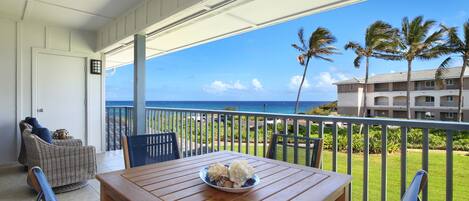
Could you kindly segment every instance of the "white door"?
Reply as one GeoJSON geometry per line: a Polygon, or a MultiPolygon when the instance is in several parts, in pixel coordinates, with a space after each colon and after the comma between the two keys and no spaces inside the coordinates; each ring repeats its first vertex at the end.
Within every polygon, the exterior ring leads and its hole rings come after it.
{"type": "Polygon", "coordinates": [[[85,71],[86,67],[86,59],[82,57],[76,57],[50,54],[42,53],[38,53],[36,59],[36,102],[37,118],[42,125],[52,131],[63,128],[68,130],[72,136],[85,142],[86,128],[86,96],[85,91],[86,75],[85,71]]]}

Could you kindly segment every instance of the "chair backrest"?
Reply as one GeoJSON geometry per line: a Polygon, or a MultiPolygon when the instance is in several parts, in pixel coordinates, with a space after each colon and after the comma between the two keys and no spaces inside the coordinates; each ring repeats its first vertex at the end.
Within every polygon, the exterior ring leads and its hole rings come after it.
{"type": "Polygon", "coordinates": [[[41,168],[37,166],[35,166],[30,169],[29,168],[28,174],[32,185],[34,189],[38,192],[37,201],[43,200],[48,201],[56,201],[57,199],[51,187],[48,182],[46,177],[41,168]]]}
{"type": "Polygon", "coordinates": [[[313,138],[290,135],[278,134],[273,134],[271,138],[271,142],[269,146],[267,154],[267,158],[274,159],[278,160],[280,156],[277,155],[282,155],[281,159],[284,161],[288,160],[288,152],[293,153],[296,148],[300,156],[301,148],[305,156],[305,162],[308,161],[307,155],[310,155],[310,161],[307,165],[315,168],[319,168],[320,166],[322,154],[323,140],[322,138],[313,138]],[[278,145],[282,145],[282,149],[278,149],[278,145]],[[296,142],[298,146],[295,146],[295,142],[296,142]]]}
{"type": "Polygon", "coordinates": [[[144,135],[128,136],[123,136],[123,146],[125,165],[126,169],[153,163],[163,162],[180,158],[176,134],[171,132],[171,133],[148,134],[144,135]]]}
{"type": "Polygon", "coordinates": [[[425,186],[427,182],[427,172],[423,170],[419,170],[414,177],[411,183],[407,189],[401,200],[404,201],[418,201],[419,199],[418,195],[425,186]]]}

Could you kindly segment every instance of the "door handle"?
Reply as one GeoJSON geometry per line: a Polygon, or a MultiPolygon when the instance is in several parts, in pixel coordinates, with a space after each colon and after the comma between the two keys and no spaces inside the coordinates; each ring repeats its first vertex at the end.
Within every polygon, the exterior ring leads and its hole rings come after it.
{"type": "Polygon", "coordinates": [[[44,112],[44,109],[43,108],[39,108],[38,110],[37,108],[37,112],[44,112]]]}

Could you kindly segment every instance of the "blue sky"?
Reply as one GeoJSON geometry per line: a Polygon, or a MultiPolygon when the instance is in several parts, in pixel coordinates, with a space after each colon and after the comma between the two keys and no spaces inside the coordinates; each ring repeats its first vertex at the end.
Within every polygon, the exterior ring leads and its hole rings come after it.
{"type": "MultiPolygon", "coordinates": [[[[307,36],[319,26],[329,29],[338,39],[335,45],[341,51],[341,55],[333,55],[334,63],[314,60],[310,63],[304,92],[300,100],[316,101],[327,101],[336,99],[336,88],[330,83],[344,79],[363,76],[364,72],[363,68],[355,69],[352,63],[354,56],[353,52],[343,50],[344,44],[349,41],[363,42],[364,32],[367,26],[377,20],[383,20],[399,28],[401,21],[404,16],[411,18],[420,15],[424,15],[426,19],[433,19],[450,26],[461,26],[469,17],[469,1],[465,0],[369,0],[362,3],[317,14],[210,43],[187,49],[152,59],[147,61],[147,100],[244,101],[260,101],[264,100],[279,101],[295,101],[298,81],[303,69],[296,61],[297,53],[290,45],[297,42],[297,32],[300,27],[304,27],[307,36]]],[[[106,80],[106,100],[132,100],[133,67],[129,65],[108,73],[106,80]]],[[[394,62],[372,59],[370,68],[371,74],[406,71],[406,62],[394,62]]],[[[437,67],[444,57],[429,61],[418,61],[414,63],[414,70],[433,68],[437,67]]]]}

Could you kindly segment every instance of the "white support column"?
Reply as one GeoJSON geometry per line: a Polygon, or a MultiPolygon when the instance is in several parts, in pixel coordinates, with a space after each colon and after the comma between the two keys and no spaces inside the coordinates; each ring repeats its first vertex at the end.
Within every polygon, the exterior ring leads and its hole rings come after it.
{"type": "Polygon", "coordinates": [[[137,34],[134,37],[134,103],[133,114],[134,112],[133,119],[133,135],[145,134],[145,128],[146,124],[145,119],[145,88],[146,90],[145,81],[145,59],[146,57],[145,52],[146,46],[145,42],[146,40],[146,36],[137,34]]]}

